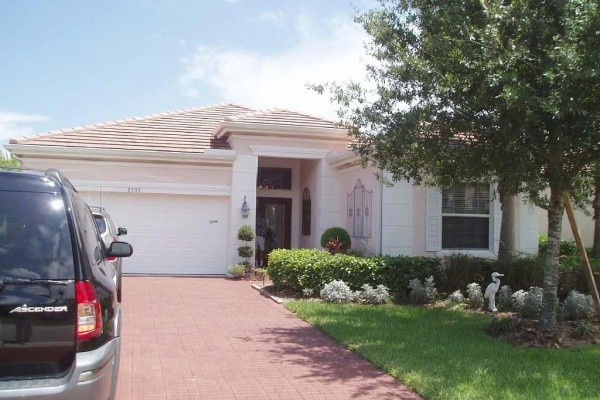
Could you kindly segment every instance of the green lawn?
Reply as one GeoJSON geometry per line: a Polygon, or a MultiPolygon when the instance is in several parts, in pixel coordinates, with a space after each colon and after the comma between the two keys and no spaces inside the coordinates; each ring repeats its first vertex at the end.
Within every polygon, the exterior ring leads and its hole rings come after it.
{"type": "Polygon", "coordinates": [[[441,309],[389,305],[385,306],[339,305],[299,301],[287,303],[287,308],[353,351],[359,354],[429,399],[600,399],[600,346],[589,346],[572,349],[525,349],[498,342],[487,336],[484,331],[492,318],[487,315],[441,309]]]}

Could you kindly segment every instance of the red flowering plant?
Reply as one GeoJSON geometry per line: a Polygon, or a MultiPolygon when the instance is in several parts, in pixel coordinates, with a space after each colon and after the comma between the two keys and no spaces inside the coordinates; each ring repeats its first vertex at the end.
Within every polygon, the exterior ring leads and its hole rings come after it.
{"type": "Polygon", "coordinates": [[[342,251],[343,245],[343,243],[337,238],[333,238],[331,239],[330,239],[326,246],[327,249],[329,253],[333,255],[338,253],[342,251]]]}

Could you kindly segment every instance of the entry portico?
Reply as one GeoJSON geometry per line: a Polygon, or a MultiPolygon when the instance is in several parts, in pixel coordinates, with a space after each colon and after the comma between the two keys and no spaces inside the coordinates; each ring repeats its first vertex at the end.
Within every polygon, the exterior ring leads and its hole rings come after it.
{"type": "Polygon", "coordinates": [[[265,201],[271,205],[272,211],[282,215],[271,216],[282,223],[271,223],[270,228],[282,231],[273,233],[278,237],[288,234],[290,241],[280,240],[281,247],[319,247],[316,232],[323,232],[326,228],[340,224],[340,210],[337,203],[341,188],[335,172],[327,160],[328,155],[347,151],[348,141],[347,130],[339,128],[332,123],[314,117],[282,110],[271,110],[263,112],[254,112],[226,119],[215,129],[214,138],[225,141],[236,154],[232,167],[231,202],[228,248],[228,264],[238,262],[237,248],[241,245],[236,237],[239,226],[267,217],[264,213],[265,201]],[[302,194],[308,192],[311,197],[311,230],[300,233],[302,194]],[[275,176],[289,169],[289,186],[274,185],[259,181],[259,170],[270,171],[275,176]],[[250,207],[249,219],[243,218],[240,209],[245,199],[250,207]],[[289,199],[288,203],[280,202],[278,206],[272,204],[275,199],[289,199]]]}

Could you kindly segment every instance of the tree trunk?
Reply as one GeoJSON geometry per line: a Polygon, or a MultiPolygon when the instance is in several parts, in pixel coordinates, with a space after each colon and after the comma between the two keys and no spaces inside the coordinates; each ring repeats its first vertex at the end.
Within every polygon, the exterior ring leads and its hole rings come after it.
{"type": "Polygon", "coordinates": [[[593,212],[595,224],[594,225],[594,238],[593,245],[592,258],[600,260],[600,165],[598,165],[597,168],[595,183],[595,195],[593,205],[594,210],[593,212]]]}
{"type": "Polygon", "coordinates": [[[548,209],[548,236],[544,276],[544,283],[540,323],[541,327],[548,328],[556,326],[556,312],[558,304],[557,290],[558,286],[559,258],[560,242],[564,209],[563,200],[563,190],[550,186],[551,191],[550,202],[548,209]]]}
{"type": "Polygon", "coordinates": [[[499,262],[507,262],[511,260],[516,253],[515,238],[515,210],[516,196],[512,195],[501,195],[500,197],[502,204],[502,217],[500,235],[500,239],[498,257],[499,262]]]}

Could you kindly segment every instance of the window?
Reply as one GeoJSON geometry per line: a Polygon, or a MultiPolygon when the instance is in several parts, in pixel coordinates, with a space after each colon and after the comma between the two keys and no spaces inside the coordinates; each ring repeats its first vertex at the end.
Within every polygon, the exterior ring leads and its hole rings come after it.
{"type": "Polygon", "coordinates": [[[311,232],[311,203],[310,192],[308,188],[304,188],[303,192],[302,207],[302,235],[306,236],[310,236],[311,232]]]}
{"type": "Polygon", "coordinates": [[[257,177],[257,189],[291,189],[291,168],[277,168],[259,167],[257,177]]]}
{"type": "Polygon", "coordinates": [[[442,205],[441,209],[442,215],[442,249],[490,249],[490,189],[486,186],[468,186],[462,185],[442,190],[442,205]]]}
{"type": "Polygon", "coordinates": [[[48,193],[13,192],[0,191],[0,253],[0,272],[3,276],[19,278],[40,279],[72,279],[74,275],[73,257],[70,230],[63,200],[60,195],[48,193]]]}
{"type": "Polygon", "coordinates": [[[103,251],[98,233],[97,228],[89,208],[76,194],[74,197],[74,204],[76,212],[75,214],[83,237],[84,244],[88,257],[91,266],[98,264],[103,257],[103,251]]]}
{"type": "Polygon", "coordinates": [[[367,190],[358,178],[356,185],[354,187],[352,192],[347,194],[347,229],[350,235],[350,236],[360,238],[371,238],[372,214],[372,191],[367,190]]]}

